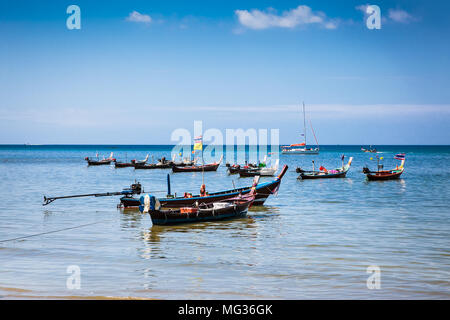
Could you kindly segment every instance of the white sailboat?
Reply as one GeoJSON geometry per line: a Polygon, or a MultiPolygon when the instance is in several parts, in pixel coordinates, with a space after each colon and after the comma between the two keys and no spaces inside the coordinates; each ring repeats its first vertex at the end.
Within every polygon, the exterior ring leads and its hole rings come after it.
{"type": "Polygon", "coordinates": [[[298,144],[294,144],[283,146],[281,146],[282,151],[282,154],[319,154],[319,148],[317,140],[313,129],[311,124],[311,129],[315,139],[317,147],[313,148],[307,148],[306,129],[306,125],[305,106],[303,102],[303,113],[304,131],[302,135],[304,136],[304,142],[298,144]]]}

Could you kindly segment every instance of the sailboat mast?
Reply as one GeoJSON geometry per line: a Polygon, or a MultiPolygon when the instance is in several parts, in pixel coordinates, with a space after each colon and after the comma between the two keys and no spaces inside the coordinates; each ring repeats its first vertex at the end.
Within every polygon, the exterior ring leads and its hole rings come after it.
{"type": "Polygon", "coordinates": [[[303,120],[304,124],[304,135],[305,149],[306,147],[306,141],[307,143],[306,138],[306,122],[305,118],[306,120],[305,113],[305,105],[303,101],[303,110],[304,122],[303,120]]]}

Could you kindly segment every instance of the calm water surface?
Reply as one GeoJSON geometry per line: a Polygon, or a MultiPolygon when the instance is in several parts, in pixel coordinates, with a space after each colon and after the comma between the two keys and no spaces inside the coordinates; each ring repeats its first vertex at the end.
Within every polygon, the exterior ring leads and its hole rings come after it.
{"type": "MultiPolygon", "coordinates": [[[[450,212],[449,207],[450,147],[392,146],[378,146],[386,168],[395,167],[394,153],[407,152],[406,170],[400,181],[367,182],[361,171],[365,164],[375,167],[376,163],[354,146],[324,146],[319,156],[281,155],[280,163],[291,167],[282,181],[278,196],[271,196],[263,207],[253,207],[245,219],[170,227],[152,226],[150,217],[137,211],[117,209],[118,197],[59,200],[45,207],[41,205],[43,196],[112,191],[119,191],[137,179],[146,189],[160,196],[165,194],[167,170],[135,170],[131,168],[116,169],[112,166],[87,167],[83,159],[99,151],[103,156],[114,150],[117,159],[143,159],[148,152],[155,157],[170,156],[170,146],[0,146],[1,193],[0,202],[0,298],[23,298],[124,297],[178,299],[303,299],[370,298],[381,299],[400,298],[450,299],[450,212]],[[311,159],[328,168],[338,167],[342,153],[355,158],[346,179],[300,181],[294,167],[311,168],[311,159]],[[81,289],[67,289],[67,267],[75,264],[81,269],[81,289]],[[366,284],[370,264],[381,268],[381,290],[369,290],[366,284]],[[7,239],[65,229],[66,230],[13,241],[7,239]]],[[[217,191],[236,186],[250,186],[251,179],[228,175],[224,165],[215,172],[205,173],[208,191],[217,191]]],[[[172,192],[198,192],[201,181],[200,173],[171,173],[172,192]]]]}

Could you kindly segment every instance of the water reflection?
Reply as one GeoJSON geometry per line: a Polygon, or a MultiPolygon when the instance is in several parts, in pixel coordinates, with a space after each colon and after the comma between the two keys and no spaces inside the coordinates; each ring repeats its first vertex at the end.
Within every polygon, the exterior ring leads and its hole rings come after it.
{"type": "Polygon", "coordinates": [[[249,209],[248,213],[248,217],[251,219],[274,219],[278,218],[281,212],[280,213],[280,208],[275,206],[254,206],[249,209]]]}
{"type": "Polygon", "coordinates": [[[174,233],[194,233],[218,230],[230,230],[237,231],[255,227],[255,221],[248,217],[244,218],[218,221],[204,222],[167,226],[153,225],[148,231],[144,233],[143,240],[147,239],[151,240],[158,239],[165,234],[174,233]]]}
{"type": "Polygon", "coordinates": [[[405,179],[401,178],[397,179],[389,180],[376,180],[370,181],[367,179],[366,178],[363,182],[364,185],[382,185],[391,183],[392,184],[399,186],[402,190],[402,191],[406,191],[406,183],[405,179]]]}
{"type": "Polygon", "coordinates": [[[148,218],[149,218],[148,214],[143,214],[138,210],[128,210],[121,208],[119,209],[120,215],[120,223],[121,229],[135,228],[139,228],[141,225],[143,219],[148,218]]]}
{"type": "MultiPolygon", "coordinates": [[[[234,238],[243,238],[254,241],[260,238],[259,224],[267,219],[275,219],[279,218],[280,212],[280,208],[273,206],[256,206],[249,209],[248,217],[237,219],[195,223],[170,226],[164,226],[152,225],[151,228],[142,230],[139,237],[141,240],[142,246],[138,249],[139,257],[146,260],[166,258],[166,252],[173,252],[174,249],[168,249],[168,247],[172,247],[173,243],[189,240],[193,242],[188,245],[192,247],[207,245],[212,241],[217,241],[214,238],[218,231],[226,231],[229,237],[234,238]]],[[[148,215],[139,215],[132,212],[128,214],[129,219],[121,219],[125,221],[134,220],[140,221],[144,217],[148,217],[148,215]]],[[[202,256],[195,256],[196,261],[202,261],[202,256]]]]}

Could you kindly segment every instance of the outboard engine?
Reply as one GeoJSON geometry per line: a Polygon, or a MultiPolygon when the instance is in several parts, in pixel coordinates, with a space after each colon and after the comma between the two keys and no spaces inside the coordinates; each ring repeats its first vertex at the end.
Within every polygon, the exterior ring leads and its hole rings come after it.
{"type": "Polygon", "coordinates": [[[131,189],[134,193],[139,194],[142,192],[142,187],[140,183],[138,182],[136,183],[135,183],[131,185],[131,189]]]}

